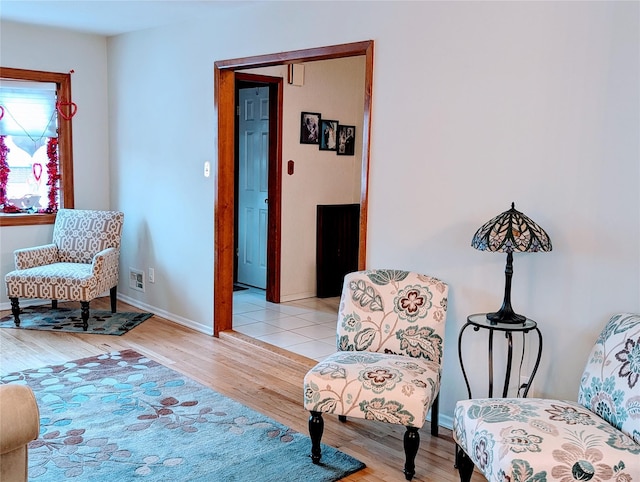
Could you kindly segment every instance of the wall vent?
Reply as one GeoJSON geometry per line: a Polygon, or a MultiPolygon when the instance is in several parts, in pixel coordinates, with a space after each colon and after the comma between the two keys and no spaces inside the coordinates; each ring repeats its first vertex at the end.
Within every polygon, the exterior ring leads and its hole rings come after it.
{"type": "Polygon", "coordinates": [[[141,292],[145,292],[145,279],[143,270],[139,270],[129,267],[129,286],[130,288],[141,292]]]}

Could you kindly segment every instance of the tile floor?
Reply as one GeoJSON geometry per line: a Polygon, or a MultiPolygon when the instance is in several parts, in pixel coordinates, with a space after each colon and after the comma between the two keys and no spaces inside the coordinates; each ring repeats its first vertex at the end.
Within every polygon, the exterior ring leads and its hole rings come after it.
{"type": "Polygon", "coordinates": [[[234,292],[233,307],[233,330],[251,337],[319,361],[336,351],[336,328],[339,297],[331,298],[311,298],[278,304],[266,302],[264,290],[251,288],[234,292]]]}

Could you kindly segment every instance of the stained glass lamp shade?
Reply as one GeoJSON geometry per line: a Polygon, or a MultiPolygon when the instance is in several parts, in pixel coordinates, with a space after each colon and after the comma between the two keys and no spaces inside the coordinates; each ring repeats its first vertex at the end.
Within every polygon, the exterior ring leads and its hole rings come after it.
{"type": "Polygon", "coordinates": [[[511,283],[513,272],[513,252],[536,252],[543,251],[547,252],[552,250],[551,240],[546,232],[527,216],[515,209],[513,202],[511,208],[495,217],[483,225],[474,235],[471,244],[475,248],[482,251],[507,252],[507,260],[505,272],[505,290],[503,304],[499,311],[487,314],[487,319],[494,323],[523,323],[527,317],[514,313],[511,303],[511,283]]]}

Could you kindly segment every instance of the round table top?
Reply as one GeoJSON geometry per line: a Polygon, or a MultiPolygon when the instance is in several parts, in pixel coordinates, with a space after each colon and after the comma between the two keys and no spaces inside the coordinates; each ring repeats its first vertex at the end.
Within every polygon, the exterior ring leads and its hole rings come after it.
{"type": "Polygon", "coordinates": [[[537,324],[533,319],[526,318],[524,322],[513,323],[497,322],[492,321],[487,318],[487,313],[475,313],[477,314],[472,314],[467,317],[467,322],[475,327],[503,331],[527,331],[536,328],[537,324]]]}

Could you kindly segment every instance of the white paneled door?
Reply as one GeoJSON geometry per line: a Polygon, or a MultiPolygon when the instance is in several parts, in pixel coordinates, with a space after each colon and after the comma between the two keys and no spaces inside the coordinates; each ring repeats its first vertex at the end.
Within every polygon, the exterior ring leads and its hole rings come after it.
{"type": "Polygon", "coordinates": [[[266,285],[268,206],[268,165],[269,143],[269,90],[267,86],[239,89],[239,148],[238,217],[238,267],[237,282],[264,289],[266,285]]]}

